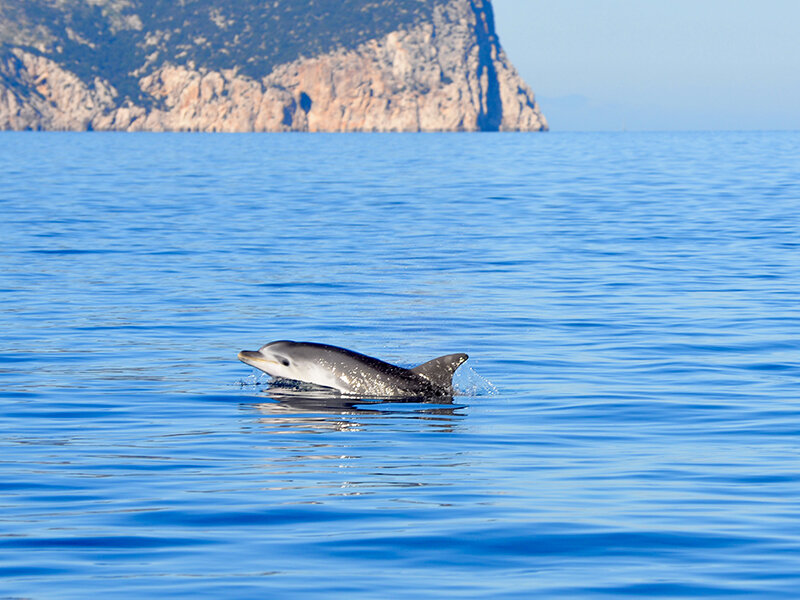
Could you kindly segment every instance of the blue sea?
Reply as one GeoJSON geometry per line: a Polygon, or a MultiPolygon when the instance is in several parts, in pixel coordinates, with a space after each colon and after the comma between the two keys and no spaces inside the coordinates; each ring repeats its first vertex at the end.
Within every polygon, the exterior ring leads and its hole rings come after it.
{"type": "Polygon", "coordinates": [[[268,135],[1,133],[0,147],[0,598],[60,599],[111,598],[798,598],[800,591],[800,132],[268,135]],[[287,393],[270,385],[269,377],[237,361],[237,352],[280,339],[331,343],[408,367],[447,353],[467,352],[471,359],[455,374],[456,396],[406,402],[287,393]]]}

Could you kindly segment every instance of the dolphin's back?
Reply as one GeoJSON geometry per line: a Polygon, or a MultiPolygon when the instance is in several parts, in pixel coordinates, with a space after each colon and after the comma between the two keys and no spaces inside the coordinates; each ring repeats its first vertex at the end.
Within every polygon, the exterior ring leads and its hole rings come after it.
{"type": "Polygon", "coordinates": [[[311,361],[314,357],[325,357],[329,360],[333,360],[341,364],[358,365],[362,368],[371,369],[379,372],[401,376],[411,371],[373,357],[344,348],[330,345],[312,342],[294,342],[307,348],[308,357],[311,361]]]}
{"type": "Polygon", "coordinates": [[[412,394],[437,395],[452,394],[452,378],[459,366],[468,359],[468,355],[463,353],[452,354],[436,358],[411,369],[407,369],[345,348],[313,342],[303,342],[302,346],[307,346],[310,354],[314,353],[336,362],[340,368],[354,375],[350,382],[355,392],[367,391],[362,388],[367,387],[365,380],[370,380],[374,387],[383,389],[394,388],[400,391],[412,394]]]}

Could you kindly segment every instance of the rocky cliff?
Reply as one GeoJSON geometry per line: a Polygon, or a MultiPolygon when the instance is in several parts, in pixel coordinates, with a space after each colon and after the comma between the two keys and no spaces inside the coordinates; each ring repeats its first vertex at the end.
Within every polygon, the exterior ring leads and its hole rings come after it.
{"type": "Polygon", "coordinates": [[[0,129],[166,131],[535,131],[548,129],[532,93],[503,52],[495,32],[491,4],[486,0],[243,0],[236,3],[199,0],[0,0],[0,129]]]}

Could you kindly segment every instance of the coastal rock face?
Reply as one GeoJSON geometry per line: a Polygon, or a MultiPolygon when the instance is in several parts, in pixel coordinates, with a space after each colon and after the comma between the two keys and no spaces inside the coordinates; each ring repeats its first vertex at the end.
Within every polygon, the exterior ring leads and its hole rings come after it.
{"type": "MultiPolygon", "coordinates": [[[[66,39],[18,9],[14,15],[8,5],[12,0],[0,0],[0,16],[18,25],[0,27],[0,129],[169,131],[536,131],[548,128],[532,93],[503,52],[494,30],[491,6],[486,0],[389,0],[405,19],[391,23],[392,30],[381,34],[383,22],[375,17],[349,29],[341,28],[328,40],[329,31],[316,29],[315,48],[302,47],[302,34],[290,39],[298,56],[286,52],[286,44],[264,49],[256,33],[244,48],[230,42],[239,40],[236,19],[220,12],[225,5],[199,0],[185,2],[195,13],[207,7],[213,35],[180,38],[192,43],[169,43],[174,31],[155,27],[140,15],[156,15],[158,0],[85,0],[103,7],[106,12],[83,14],[83,20],[75,19],[76,29],[67,26],[66,39]],[[129,50],[120,66],[97,65],[70,57],[103,53],[102,40],[93,41],[88,34],[92,19],[101,20],[119,51],[129,50]],[[212,46],[201,63],[203,41],[212,46]]],[[[274,13],[285,24],[291,17],[292,33],[312,25],[290,13],[274,13]]],[[[377,4],[359,0],[341,0],[341,4],[361,5],[360,19],[377,4]]],[[[81,0],[28,0],[61,7],[81,0]]],[[[270,16],[269,7],[251,18],[270,16]]],[[[335,6],[326,14],[342,16],[335,6]]]]}

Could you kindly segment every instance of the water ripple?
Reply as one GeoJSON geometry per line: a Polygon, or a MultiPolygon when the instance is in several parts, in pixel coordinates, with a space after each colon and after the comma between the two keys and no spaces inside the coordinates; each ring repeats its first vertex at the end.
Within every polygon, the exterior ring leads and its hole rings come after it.
{"type": "Polygon", "coordinates": [[[365,136],[271,136],[1,134],[0,248],[0,580],[6,597],[358,597],[559,598],[722,597],[795,598],[800,587],[800,525],[795,504],[800,490],[800,389],[799,134],[748,133],[365,136]],[[277,390],[236,360],[237,350],[281,338],[329,342],[409,367],[450,352],[469,352],[451,400],[395,402],[277,390]]]}

